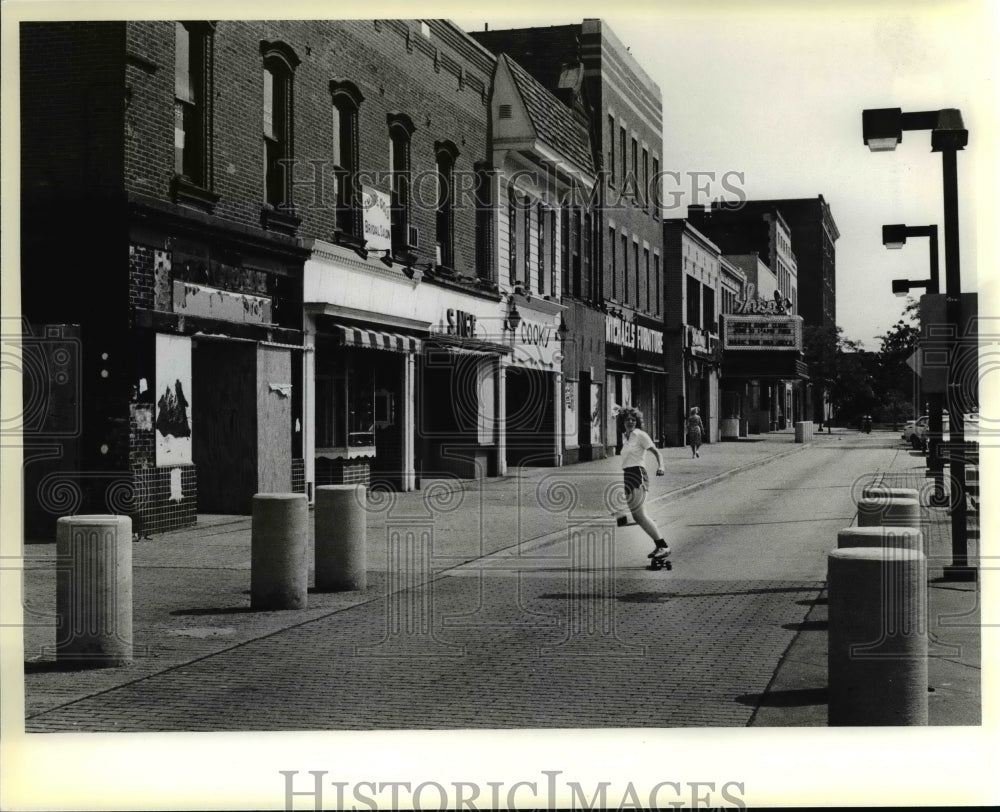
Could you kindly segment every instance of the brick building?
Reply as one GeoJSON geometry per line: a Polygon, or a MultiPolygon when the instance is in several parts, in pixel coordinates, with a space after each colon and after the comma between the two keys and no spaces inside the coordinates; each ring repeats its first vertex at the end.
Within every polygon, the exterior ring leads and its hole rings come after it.
{"type": "Polygon", "coordinates": [[[698,407],[705,430],[704,441],[710,444],[720,438],[719,383],[721,354],[719,350],[719,316],[722,299],[721,257],[719,247],[681,217],[663,220],[666,316],[666,360],[668,375],[667,402],[674,407],[666,410],[666,436],[670,445],[685,445],[685,421],[691,407],[698,407]]]}
{"type": "Polygon", "coordinates": [[[533,99],[536,145],[498,153],[498,59],[446,21],[365,20],[361,21],[285,21],[26,23],[21,28],[23,311],[48,356],[79,353],[70,381],[57,392],[24,453],[29,533],[50,534],[56,517],[73,512],[131,512],[141,533],[162,531],[193,522],[197,512],[246,513],[256,491],[305,491],[323,483],[356,482],[409,490],[423,475],[489,476],[507,470],[510,405],[541,385],[538,414],[522,415],[516,432],[545,448],[511,450],[511,461],[562,462],[564,393],[556,343],[567,324],[559,301],[564,285],[589,270],[580,215],[561,208],[566,188],[593,186],[592,152],[585,126],[511,61],[502,74],[533,99]],[[532,201],[519,232],[511,229],[509,176],[515,152],[530,162],[559,164],[552,188],[514,190],[532,201]],[[83,249],[67,263],[51,239],[57,224],[61,243],[83,249]],[[59,415],[78,413],[79,430],[67,431],[59,415]]]}
{"type": "MultiPolygon", "coordinates": [[[[688,215],[694,225],[715,240],[725,253],[739,254],[756,251],[775,273],[782,293],[792,299],[795,313],[801,316],[805,326],[836,326],[836,259],[835,242],[840,236],[830,207],[821,194],[814,198],[743,201],[737,209],[718,202],[707,208],[697,206],[689,208],[688,215]],[[789,269],[789,256],[794,257],[795,287],[785,292],[783,270],[789,269]]],[[[793,397],[796,411],[809,419],[823,420],[825,393],[803,389],[800,398],[793,397]]],[[[769,291],[758,291],[766,297],[769,291]]]]}
{"type": "Polygon", "coordinates": [[[577,390],[583,402],[590,401],[592,440],[581,434],[579,456],[584,459],[601,455],[600,443],[610,452],[620,447],[621,428],[610,413],[614,404],[633,404],[645,411],[645,429],[658,441],[664,436],[664,406],[662,235],[659,181],[662,146],[662,102],[660,90],[604,21],[587,18],[581,23],[554,27],[470,32],[471,36],[495,53],[508,54],[588,123],[595,164],[600,171],[594,195],[597,205],[592,223],[582,223],[594,257],[593,270],[572,275],[564,284],[563,299],[577,349],[577,368],[566,373],[578,375],[577,390]]]}

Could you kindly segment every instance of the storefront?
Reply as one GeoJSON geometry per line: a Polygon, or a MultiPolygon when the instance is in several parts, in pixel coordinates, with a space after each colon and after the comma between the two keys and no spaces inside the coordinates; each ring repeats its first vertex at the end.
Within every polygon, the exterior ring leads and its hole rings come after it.
{"type": "Polygon", "coordinates": [[[504,471],[503,416],[505,409],[501,361],[513,352],[498,295],[463,283],[425,276],[420,270],[389,267],[376,258],[365,258],[346,248],[316,240],[310,246],[312,253],[305,266],[305,341],[308,347],[304,372],[305,478],[310,490],[320,484],[357,483],[406,491],[419,487],[422,477],[445,476],[475,477],[494,476],[504,471]]]}
{"type": "Polygon", "coordinates": [[[606,413],[606,440],[609,454],[619,452],[622,442],[622,425],[613,413],[614,407],[630,405],[640,409],[644,416],[644,428],[658,445],[663,445],[665,390],[666,373],[664,369],[663,334],[660,323],[637,314],[629,317],[617,311],[605,315],[606,413]]]}
{"type": "Polygon", "coordinates": [[[502,365],[504,380],[506,451],[507,465],[561,466],[564,437],[578,437],[580,417],[579,381],[562,379],[562,338],[559,333],[561,306],[537,297],[530,299],[516,296],[518,319],[506,319],[512,352],[502,365]]]}
{"type": "Polygon", "coordinates": [[[678,403],[676,419],[676,444],[684,445],[686,441],[685,422],[692,407],[697,407],[705,430],[703,434],[704,442],[709,443],[719,440],[719,366],[718,337],[710,332],[687,324],[684,328],[683,367],[685,397],[678,403]]]}
{"type": "Polygon", "coordinates": [[[604,439],[606,429],[605,376],[605,314],[582,302],[569,299],[563,301],[566,309],[561,315],[562,323],[567,327],[561,343],[562,355],[564,408],[563,429],[563,465],[604,458],[606,454],[604,439]]]}
{"type": "Polygon", "coordinates": [[[802,359],[802,317],[787,315],[738,315],[726,314],[722,317],[723,386],[727,394],[725,402],[742,409],[733,418],[739,420],[740,434],[751,434],[784,429],[800,418],[806,405],[802,394],[809,370],[802,359]]]}
{"type": "Polygon", "coordinates": [[[421,405],[416,432],[421,460],[421,477],[450,476],[475,479],[499,475],[505,471],[503,427],[505,406],[503,361],[512,351],[505,341],[496,299],[478,299],[460,295],[448,296],[444,290],[445,302],[451,299],[462,307],[445,307],[426,341],[420,368],[421,405]]]}

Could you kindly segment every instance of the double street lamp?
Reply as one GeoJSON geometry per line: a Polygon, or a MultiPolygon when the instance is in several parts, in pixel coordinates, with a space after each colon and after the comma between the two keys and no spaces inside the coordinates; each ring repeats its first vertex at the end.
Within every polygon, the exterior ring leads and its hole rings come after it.
{"type": "Polygon", "coordinates": [[[928,294],[939,294],[938,229],[936,225],[917,227],[910,227],[900,224],[882,226],[882,240],[885,247],[891,249],[901,249],[905,244],[908,237],[923,236],[929,237],[930,259],[930,278],[922,281],[896,280],[892,281],[893,293],[904,296],[911,288],[925,288],[928,294]]]}
{"type": "Polygon", "coordinates": [[[863,110],[862,118],[864,143],[874,152],[893,150],[901,142],[904,131],[931,130],[932,151],[941,153],[943,174],[943,214],[945,249],[946,321],[954,341],[955,351],[949,357],[947,390],[955,394],[958,408],[950,408],[951,474],[956,483],[956,492],[951,516],[952,564],[944,568],[944,576],[950,580],[972,581],[977,579],[977,568],[968,565],[967,536],[967,500],[965,474],[964,416],[956,373],[959,326],[961,322],[961,288],[957,172],[957,152],[968,144],[968,135],[959,110],[950,108],[934,111],[903,113],[899,107],[863,110]]]}
{"type": "MultiPolygon", "coordinates": [[[[897,279],[892,281],[892,291],[898,296],[905,296],[912,288],[924,288],[927,294],[939,294],[938,229],[936,225],[913,227],[900,224],[882,226],[882,240],[885,247],[891,249],[901,249],[905,244],[908,237],[929,237],[930,259],[929,279],[919,281],[903,280],[897,279]]],[[[940,392],[928,392],[928,475],[933,479],[935,501],[944,500],[943,475],[943,463],[939,453],[939,445],[942,439],[943,423],[943,398],[940,392]]]]}

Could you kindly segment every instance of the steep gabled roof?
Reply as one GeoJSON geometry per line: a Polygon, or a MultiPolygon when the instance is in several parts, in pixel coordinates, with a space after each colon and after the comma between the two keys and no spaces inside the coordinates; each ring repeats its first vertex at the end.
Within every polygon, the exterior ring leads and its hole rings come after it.
{"type": "Polygon", "coordinates": [[[595,171],[588,129],[569,109],[516,62],[504,53],[499,56],[509,70],[538,138],[559,153],[574,162],[579,167],[591,174],[595,171]]]}

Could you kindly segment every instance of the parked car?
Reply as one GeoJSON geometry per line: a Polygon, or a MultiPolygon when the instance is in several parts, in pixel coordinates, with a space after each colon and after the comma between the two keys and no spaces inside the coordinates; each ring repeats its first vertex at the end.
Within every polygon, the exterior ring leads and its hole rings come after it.
{"type": "MultiPolygon", "coordinates": [[[[964,417],[963,433],[966,442],[974,442],[978,440],[979,426],[979,413],[967,413],[964,417]]],[[[917,442],[914,447],[926,452],[928,448],[929,432],[928,418],[926,416],[918,419],[916,428],[917,442]]],[[[949,416],[946,412],[942,417],[942,442],[950,442],[950,421],[949,416]]]]}
{"type": "Polygon", "coordinates": [[[918,432],[918,424],[922,421],[924,421],[925,426],[929,418],[925,415],[918,419],[907,421],[902,431],[901,439],[915,449],[922,448],[918,432]]]}

